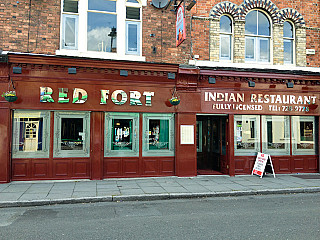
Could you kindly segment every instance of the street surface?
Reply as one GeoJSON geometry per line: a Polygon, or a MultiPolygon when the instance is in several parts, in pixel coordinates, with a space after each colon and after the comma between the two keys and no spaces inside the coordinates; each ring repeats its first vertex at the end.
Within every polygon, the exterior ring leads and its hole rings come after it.
{"type": "Polygon", "coordinates": [[[0,208],[0,240],[6,240],[43,239],[47,240],[74,239],[78,240],[87,239],[110,239],[114,240],[128,239],[132,240],[157,239],[269,239],[311,240],[320,238],[320,193],[292,194],[236,197],[224,197],[193,199],[167,200],[144,202],[111,202],[88,204],[78,204],[17,208],[0,208]]]}

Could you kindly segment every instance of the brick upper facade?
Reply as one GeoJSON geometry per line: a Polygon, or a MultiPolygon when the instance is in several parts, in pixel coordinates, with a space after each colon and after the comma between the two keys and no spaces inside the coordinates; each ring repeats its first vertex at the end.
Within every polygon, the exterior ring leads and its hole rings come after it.
{"type": "MultiPolygon", "coordinates": [[[[319,6],[319,1],[301,0],[272,0],[235,0],[225,1],[213,0],[209,1],[199,0],[191,11],[186,11],[186,21],[187,39],[177,48],[175,44],[175,14],[172,10],[173,5],[166,10],[154,8],[151,4],[151,0],[148,0],[146,6],[143,6],[142,23],[142,56],[146,56],[146,61],[187,64],[193,55],[199,55],[199,60],[219,61],[218,51],[219,41],[215,35],[218,31],[218,21],[222,11],[234,17],[234,47],[233,62],[244,62],[243,38],[244,20],[245,15],[250,9],[257,8],[265,10],[271,17],[273,24],[273,48],[281,51],[274,51],[273,58],[273,64],[277,65],[282,64],[281,46],[282,24],[284,19],[290,19],[296,26],[296,46],[297,54],[296,58],[297,66],[320,67],[319,46],[320,19],[319,6]],[[305,55],[305,49],[315,49],[315,55],[305,55]],[[223,9],[226,5],[232,9],[227,11],[223,9]]],[[[55,54],[60,44],[60,34],[61,0],[35,0],[31,1],[23,0],[19,1],[3,0],[0,4],[0,49],[4,51],[23,52],[46,54],[55,54]]]]}

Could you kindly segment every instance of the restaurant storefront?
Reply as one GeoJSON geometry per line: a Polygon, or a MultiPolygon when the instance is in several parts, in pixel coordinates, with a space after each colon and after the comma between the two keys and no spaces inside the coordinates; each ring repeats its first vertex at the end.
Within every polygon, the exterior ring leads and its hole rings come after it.
{"type": "Polygon", "coordinates": [[[0,182],[52,179],[94,179],[130,177],[179,176],[195,176],[199,174],[250,174],[257,152],[263,152],[271,155],[276,173],[319,172],[319,85],[320,77],[313,74],[291,73],[291,74],[250,71],[228,70],[187,67],[170,64],[140,63],[24,54],[14,54],[8,53],[8,61],[1,63],[1,92],[15,89],[18,99],[14,102],[0,101],[0,126],[2,137],[0,147],[0,182]],[[168,100],[174,96],[178,97],[180,104],[174,106],[168,100]]]}

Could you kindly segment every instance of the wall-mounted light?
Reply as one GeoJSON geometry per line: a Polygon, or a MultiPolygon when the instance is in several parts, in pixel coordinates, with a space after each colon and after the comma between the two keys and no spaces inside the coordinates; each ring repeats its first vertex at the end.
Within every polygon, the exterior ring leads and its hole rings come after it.
{"type": "Polygon", "coordinates": [[[192,8],[196,3],[196,1],[194,0],[192,0],[188,6],[187,5],[186,10],[190,11],[192,8]]]}
{"type": "Polygon", "coordinates": [[[251,87],[255,87],[255,82],[250,80],[248,82],[248,86],[251,87]]]}
{"type": "Polygon", "coordinates": [[[215,84],[216,83],[216,79],[213,77],[209,77],[208,81],[210,85],[211,84],[215,84]]]}
{"type": "Polygon", "coordinates": [[[120,70],[120,76],[128,76],[128,71],[126,70],[120,70]]]}
{"type": "Polygon", "coordinates": [[[76,74],[77,73],[77,69],[75,68],[68,68],[68,74],[76,74]]]}
{"type": "Polygon", "coordinates": [[[167,76],[168,76],[168,79],[175,79],[175,73],[173,73],[169,72],[167,76]]]}
{"type": "Polygon", "coordinates": [[[21,74],[22,72],[22,71],[21,67],[13,67],[13,73],[16,74],[21,74]]]}
{"type": "Polygon", "coordinates": [[[289,88],[293,88],[294,87],[294,83],[292,82],[288,82],[286,84],[288,89],[289,88]]]}

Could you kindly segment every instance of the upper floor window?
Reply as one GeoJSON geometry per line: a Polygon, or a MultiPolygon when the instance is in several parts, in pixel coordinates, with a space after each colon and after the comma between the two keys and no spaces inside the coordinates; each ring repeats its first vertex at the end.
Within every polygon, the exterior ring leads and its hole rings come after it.
{"type": "Polygon", "coordinates": [[[141,25],[142,5],[140,1],[132,0],[63,0],[63,5],[62,10],[61,49],[74,50],[78,51],[87,55],[91,53],[95,57],[102,57],[114,54],[125,56],[127,54],[136,55],[140,55],[141,50],[141,25]]]}
{"type": "Polygon", "coordinates": [[[283,31],[284,50],[284,64],[293,64],[294,60],[294,28],[292,23],[288,21],[286,21],[284,22],[283,31]]]}
{"type": "Polygon", "coordinates": [[[220,19],[220,60],[231,60],[232,50],[232,36],[233,30],[232,25],[232,21],[229,16],[223,15],[220,19]]]}
{"type": "Polygon", "coordinates": [[[269,20],[267,16],[263,12],[258,10],[255,10],[248,13],[245,20],[245,61],[262,62],[270,62],[271,29],[271,25],[269,20]]]}
{"type": "Polygon", "coordinates": [[[78,5],[78,0],[64,0],[63,3],[62,25],[62,33],[61,44],[61,48],[66,49],[78,49],[78,20],[79,16],[78,5]]]}

